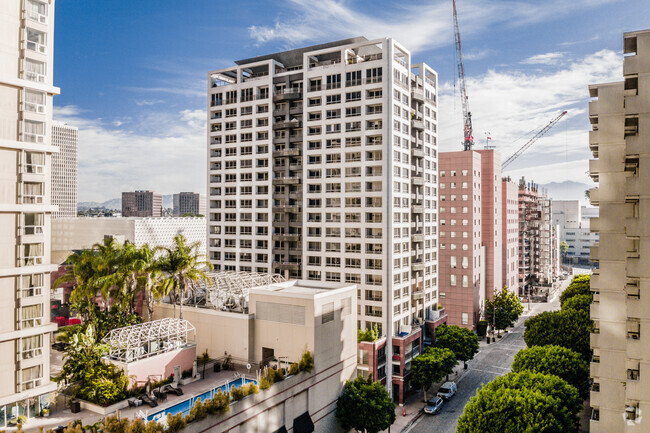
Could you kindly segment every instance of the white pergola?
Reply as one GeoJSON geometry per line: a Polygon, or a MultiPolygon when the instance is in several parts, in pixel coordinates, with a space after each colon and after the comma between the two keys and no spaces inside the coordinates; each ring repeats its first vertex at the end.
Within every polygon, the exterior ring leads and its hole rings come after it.
{"type": "Polygon", "coordinates": [[[247,308],[249,289],[260,286],[264,286],[286,281],[284,277],[278,274],[259,273],[230,271],[207,272],[209,279],[209,285],[202,281],[194,286],[194,296],[190,296],[183,302],[186,304],[193,304],[192,299],[203,299],[207,305],[220,310],[227,311],[244,312],[247,308]]]}
{"type": "Polygon", "coordinates": [[[128,363],[185,347],[195,338],[195,327],[187,320],[172,318],[165,318],[131,326],[113,329],[101,340],[109,346],[109,359],[128,363]]]}

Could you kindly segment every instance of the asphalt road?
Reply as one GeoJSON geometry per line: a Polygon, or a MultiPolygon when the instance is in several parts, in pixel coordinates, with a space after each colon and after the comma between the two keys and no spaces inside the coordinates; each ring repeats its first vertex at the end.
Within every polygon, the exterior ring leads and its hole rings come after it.
{"type": "Polygon", "coordinates": [[[558,295],[569,283],[571,279],[566,279],[547,303],[530,304],[530,311],[525,303],[525,311],[511,331],[495,343],[487,345],[481,344],[481,349],[474,359],[468,362],[468,371],[463,374],[458,381],[458,390],[456,395],[448,402],[444,404],[442,410],[435,416],[423,414],[407,431],[411,433],[455,433],[458,419],[462,414],[464,407],[481,386],[497,377],[508,373],[515,354],[520,350],[526,347],[523,337],[524,328],[523,323],[529,317],[547,311],[559,309],[558,295]]]}

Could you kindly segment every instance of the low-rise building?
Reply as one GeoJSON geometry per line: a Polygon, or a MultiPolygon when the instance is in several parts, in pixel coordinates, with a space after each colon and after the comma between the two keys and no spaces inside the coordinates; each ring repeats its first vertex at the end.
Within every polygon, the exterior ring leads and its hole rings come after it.
{"type": "Polygon", "coordinates": [[[151,191],[136,191],[134,192],[122,192],[122,216],[127,217],[162,217],[162,194],[151,191]]]}
{"type": "Polygon", "coordinates": [[[590,264],[590,249],[594,244],[598,242],[599,236],[597,232],[591,232],[590,227],[592,219],[598,217],[598,208],[581,206],[579,200],[553,200],[553,224],[559,225],[559,235],[560,241],[565,241],[568,245],[568,249],[565,255],[565,260],[571,264],[590,264]]]}

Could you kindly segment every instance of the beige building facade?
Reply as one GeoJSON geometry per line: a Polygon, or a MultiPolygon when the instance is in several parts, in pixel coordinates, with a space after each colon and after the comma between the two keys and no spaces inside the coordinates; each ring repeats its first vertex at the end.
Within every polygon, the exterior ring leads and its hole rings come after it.
{"type": "Polygon", "coordinates": [[[50,296],[49,273],[57,268],[50,265],[50,215],[56,210],[51,201],[51,157],[58,149],[51,143],[52,113],[52,97],[60,92],[53,84],[53,71],[54,1],[22,0],[1,0],[0,5],[0,125],[0,292],[2,299],[0,306],[0,428],[4,428],[19,416],[33,417],[39,415],[47,403],[48,393],[56,389],[56,385],[50,382],[50,363],[49,358],[51,333],[56,327],[50,323],[50,296]]]}
{"type": "Polygon", "coordinates": [[[595,293],[590,312],[596,330],[591,336],[593,357],[590,367],[593,384],[590,399],[592,414],[590,425],[590,432],[650,432],[650,300],[650,140],[650,30],[624,33],[624,56],[623,66],[624,82],[590,85],[589,94],[593,99],[589,104],[589,116],[592,126],[589,137],[589,146],[596,159],[590,161],[589,175],[598,183],[598,188],[590,190],[591,203],[599,207],[599,216],[591,220],[590,230],[599,233],[599,242],[591,248],[591,260],[597,264],[591,279],[591,290],[595,293]]]}
{"type": "Polygon", "coordinates": [[[53,122],[52,127],[52,145],[57,146],[60,150],[52,155],[52,168],[51,172],[52,192],[52,204],[58,206],[58,210],[52,214],[52,219],[61,218],[77,217],[78,188],[78,128],[74,127],[62,122],[53,122]]]}

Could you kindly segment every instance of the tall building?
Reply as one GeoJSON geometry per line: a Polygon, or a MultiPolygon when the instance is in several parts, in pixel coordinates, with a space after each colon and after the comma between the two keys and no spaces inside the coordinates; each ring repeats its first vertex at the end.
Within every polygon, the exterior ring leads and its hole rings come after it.
{"type": "Polygon", "coordinates": [[[53,212],[52,218],[77,217],[77,204],[78,190],[77,186],[78,160],[78,128],[70,126],[62,122],[52,122],[52,145],[59,147],[59,152],[52,155],[52,169],[51,173],[52,191],[52,204],[58,206],[58,211],[53,212]]]}
{"type": "Polygon", "coordinates": [[[440,154],[440,207],[439,211],[440,265],[440,301],[447,310],[449,323],[474,329],[480,318],[485,299],[491,299],[495,291],[500,290],[502,286],[502,218],[501,165],[499,152],[493,150],[444,152],[440,154]]]}
{"type": "Polygon", "coordinates": [[[598,233],[590,231],[591,220],[598,217],[598,208],[581,206],[579,200],[553,200],[552,204],[553,208],[553,224],[559,226],[559,235],[560,241],[565,241],[568,245],[568,249],[565,256],[565,260],[572,264],[580,264],[585,265],[590,263],[590,249],[598,240],[598,233]]]}
{"type": "Polygon", "coordinates": [[[56,384],[50,382],[50,356],[51,333],[57,327],[50,323],[50,295],[49,274],[57,268],[50,264],[50,216],[56,209],[51,200],[51,188],[52,154],[60,150],[51,142],[52,114],[52,97],[60,92],[53,84],[54,1],[23,0],[19,1],[3,1],[0,7],[0,119],[0,230],[0,291],[2,298],[0,311],[0,428],[4,428],[10,419],[23,415],[29,418],[39,415],[48,404],[48,394],[56,389],[56,384]]]}
{"type": "Polygon", "coordinates": [[[595,293],[590,312],[596,332],[590,335],[593,357],[590,367],[593,384],[590,399],[592,410],[590,432],[633,432],[650,431],[650,346],[650,197],[647,192],[650,180],[650,30],[624,33],[623,42],[623,82],[589,85],[589,93],[593,99],[589,104],[589,116],[592,126],[589,138],[589,146],[596,159],[590,161],[589,173],[599,186],[589,191],[591,202],[599,207],[599,216],[591,221],[591,230],[599,234],[599,243],[591,248],[591,261],[598,263],[591,279],[591,290],[595,293]]]}
{"type": "Polygon", "coordinates": [[[502,241],[501,245],[502,249],[502,287],[506,287],[515,294],[519,294],[519,268],[518,270],[519,257],[518,253],[519,231],[518,185],[508,177],[502,179],[502,241]]]}
{"type": "Polygon", "coordinates": [[[208,73],[208,189],[209,193],[208,250],[216,270],[282,273],[290,278],[358,284],[359,328],[377,327],[386,338],[384,364],[377,366],[377,378],[392,385],[391,392],[401,402],[409,385],[410,362],[423,344],[422,323],[439,318],[437,301],[437,73],[425,64],[412,64],[410,51],[391,38],[370,40],[360,37],[237,61],[235,66],[208,73]],[[394,365],[384,365],[395,354],[394,365]]]}
{"type": "Polygon", "coordinates": [[[150,191],[136,191],[134,192],[122,192],[122,217],[162,217],[162,194],[150,191]]]}
{"type": "Polygon", "coordinates": [[[178,217],[190,213],[196,215],[206,215],[206,196],[201,194],[192,192],[181,192],[173,195],[173,216],[178,217]]]}

